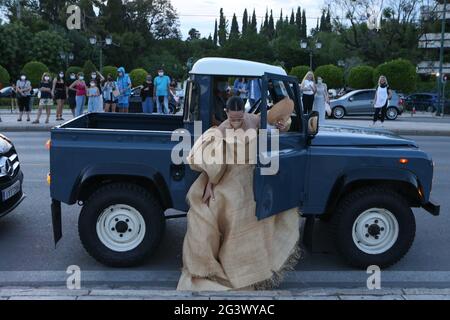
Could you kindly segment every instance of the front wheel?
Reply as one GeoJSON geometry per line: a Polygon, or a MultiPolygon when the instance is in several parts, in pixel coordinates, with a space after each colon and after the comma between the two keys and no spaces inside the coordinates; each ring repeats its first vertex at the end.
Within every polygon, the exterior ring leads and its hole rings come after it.
{"type": "Polygon", "coordinates": [[[333,225],[335,241],[337,249],[350,265],[364,269],[371,265],[375,265],[381,268],[386,268],[396,263],[404,257],[411,247],[415,237],[416,228],[415,219],[412,211],[405,199],[393,191],[389,192],[388,188],[374,187],[367,187],[355,191],[347,196],[341,201],[333,218],[333,225]]]}
{"type": "Polygon", "coordinates": [[[343,119],[345,115],[345,111],[343,107],[338,107],[340,106],[336,107],[332,110],[332,114],[335,119],[343,119]]]}
{"type": "Polygon", "coordinates": [[[156,249],[162,237],[165,227],[165,220],[163,211],[157,200],[145,189],[137,185],[116,183],[99,188],[86,202],[79,217],[79,235],[82,243],[88,253],[99,262],[112,267],[129,267],[138,265],[150,256],[156,249]]]}

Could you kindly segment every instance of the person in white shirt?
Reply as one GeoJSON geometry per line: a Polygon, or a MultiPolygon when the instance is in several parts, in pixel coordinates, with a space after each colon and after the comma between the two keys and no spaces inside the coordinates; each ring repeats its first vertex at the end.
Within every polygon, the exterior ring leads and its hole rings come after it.
{"type": "Polygon", "coordinates": [[[315,83],[314,73],[310,70],[305,76],[302,82],[300,87],[302,94],[302,99],[304,111],[305,114],[309,114],[312,110],[314,103],[315,94],[317,93],[317,89],[315,83]]]}
{"type": "Polygon", "coordinates": [[[389,87],[388,82],[386,77],[382,75],[379,79],[374,101],[374,109],[375,109],[373,122],[372,126],[375,126],[378,120],[380,119],[382,127],[386,118],[388,102],[392,97],[392,91],[389,87]],[[381,118],[379,117],[381,112],[381,118]]]}

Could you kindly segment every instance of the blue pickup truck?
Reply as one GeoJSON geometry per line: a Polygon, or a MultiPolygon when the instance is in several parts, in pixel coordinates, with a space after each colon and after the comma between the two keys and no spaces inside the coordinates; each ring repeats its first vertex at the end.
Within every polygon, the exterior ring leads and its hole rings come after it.
{"type": "Polygon", "coordinates": [[[317,113],[304,114],[298,80],[287,75],[282,68],[249,61],[215,58],[200,59],[194,66],[187,81],[183,116],[90,113],[51,129],[50,166],[53,229],[56,243],[62,238],[61,203],[82,206],[78,225],[80,239],[88,253],[101,263],[116,267],[127,267],[137,265],[150,257],[161,241],[167,219],[178,218],[186,215],[169,215],[165,212],[171,208],[187,212],[186,194],[198,175],[186,165],[172,163],[171,152],[179,142],[172,139],[174,130],[193,132],[195,124],[200,120],[202,132],[211,127],[218,110],[215,97],[218,85],[237,77],[260,80],[262,97],[247,111],[261,115],[261,128],[267,128],[267,112],[273,103],[287,97],[295,102],[290,131],[278,134],[279,150],[265,152],[264,157],[279,157],[279,169],[276,175],[263,175],[262,170],[267,162],[260,161],[255,165],[254,184],[254,196],[257,206],[256,215],[260,220],[296,206],[307,220],[303,240],[310,245],[315,219],[319,218],[332,224],[337,250],[350,265],[360,268],[375,265],[385,268],[395,264],[409,251],[415,237],[416,226],[412,208],[422,208],[437,217],[441,208],[430,199],[432,187],[434,165],[430,156],[419,149],[415,142],[393,134],[388,131],[347,126],[320,126],[317,113]]]}

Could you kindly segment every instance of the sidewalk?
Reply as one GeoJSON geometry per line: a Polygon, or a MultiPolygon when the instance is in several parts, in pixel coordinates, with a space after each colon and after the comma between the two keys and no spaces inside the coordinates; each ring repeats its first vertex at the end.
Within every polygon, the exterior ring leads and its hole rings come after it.
{"type": "MultiPolygon", "coordinates": [[[[439,136],[450,136],[450,117],[448,116],[441,118],[434,117],[429,114],[419,114],[412,116],[409,114],[404,114],[395,121],[385,121],[384,128],[381,128],[379,121],[375,129],[385,129],[401,135],[439,136]]],[[[25,116],[22,122],[17,122],[17,114],[6,110],[1,110],[0,115],[2,122],[0,122],[0,132],[42,131],[49,131],[53,127],[65,123],[55,121],[55,114],[53,111],[49,124],[44,124],[45,118],[45,114],[41,118],[41,124],[34,125],[27,121],[25,116]]],[[[334,125],[348,125],[369,128],[372,122],[369,117],[359,118],[347,118],[340,120],[328,119],[326,123],[334,125]]],[[[65,109],[62,117],[67,121],[73,118],[69,110],[65,109]]],[[[36,118],[36,111],[32,112],[31,121],[36,118]]]]}
{"type": "Polygon", "coordinates": [[[102,287],[104,288],[99,288],[76,290],[69,290],[65,288],[0,288],[0,300],[212,300],[246,300],[250,301],[261,300],[450,300],[450,289],[387,289],[370,291],[366,289],[338,289],[334,288],[328,289],[312,289],[281,291],[225,292],[180,292],[172,290],[142,289],[115,289],[102,287]]]}

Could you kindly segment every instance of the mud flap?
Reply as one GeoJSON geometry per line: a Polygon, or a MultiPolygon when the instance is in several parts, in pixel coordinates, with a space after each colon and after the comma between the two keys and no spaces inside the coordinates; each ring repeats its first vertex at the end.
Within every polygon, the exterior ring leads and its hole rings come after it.
{"type": "Polygon", "coordinates": [[[53,233],[54,237],[55,249],[57,244],[62,237],[62,228],[61,207],[61,202],[56,200],[52,200],[51,209],[52,215],[52,219],[53,233]]]}

